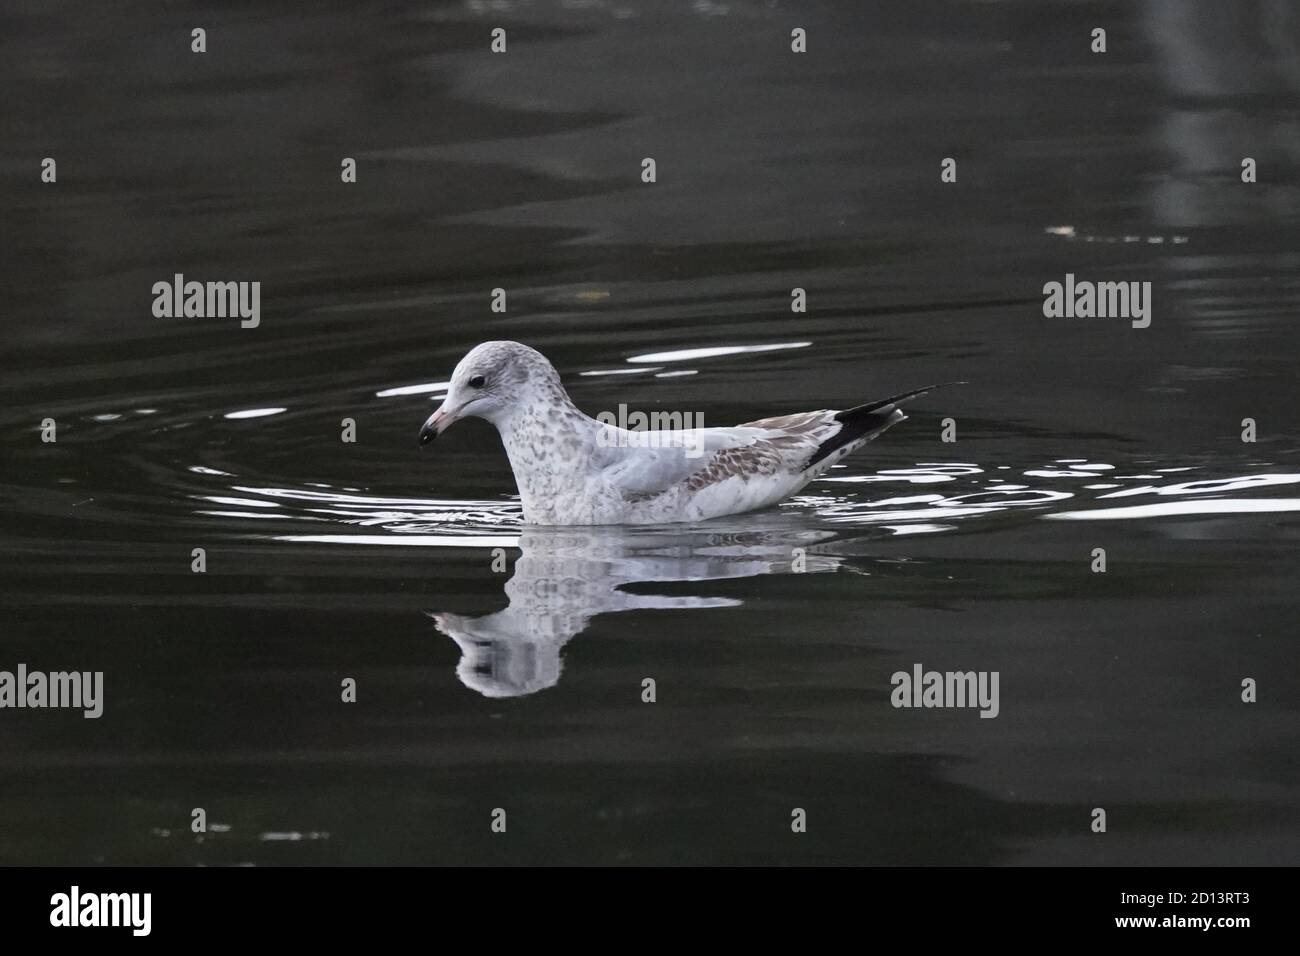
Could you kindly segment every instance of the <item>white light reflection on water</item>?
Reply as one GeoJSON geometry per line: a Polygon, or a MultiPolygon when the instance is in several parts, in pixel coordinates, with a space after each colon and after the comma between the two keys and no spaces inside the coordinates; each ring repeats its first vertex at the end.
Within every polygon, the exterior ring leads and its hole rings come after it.
{"type": "Polygon", "coordinates": [[[1061,512],[1044,516],[1048,518],[1067,520],[1095,520],[1140,519],[1169,516],[1246,513],[1266,513],[1300,511],[1300,499],[1208,499],[1079,511],[1061,512]]]}
{"type": "Polygon", "coordinates": [[[479,536],[462,535],[458,536],[402,534],[389,535],[349,534],[324,534],[320,535],[276,535],[275,540],[303,543],[318,543],[356,545],[441,547],[517,547],[519,537],[503,535],[479,536]]]}
{"type": "Polygon", "coordinates": [[[229,412],[223,415],[224,419],[235,420],[239,420],[266,417],[279,414],[287,411],[287,407],[266,407],[229,412]]]}
{"type": "MultiPolygon", "coordinates": [[[[1117,476],[1113,465],[1074,460],[1019,469],[1016,474],[1035,480],[1031,483],[1008,483],[1000,475],[1008,466],[983,466],[968,462],[928,463],[865,474],[838,474],[823,478],[767,515],[805,515],[824,524],[870,527],[898,535],[941,533],[958,527],[953,521],[1020,510],[1028,516],[1073,520],[1143,519],[1182,515],[1277,513],[1299,510],[1300,502],[1293,498],[1241,497],[1240,492],[1255,492],[1300,483],[1300,474],[1261,473],[1153,484],[1149,475],[1117,476]],[[1116,498],[1131,499],[1151,496],[1165,501],[1107,508],[1102,502],[1116,498]],[[1111,481],[1085,484],[1073,481],[1078,477],[1095,478],[1103,472],[1111,481]],[[921,488],[957,482],[948,495],[921,488]],[[882,494],[874,489],[882,483],[900,493],[882,494]],[[1069,510],[1059,510],[1065,501],[1075,502],[1069,510]],[[1143,483],[1125,487],[1125,481],[1143,483]]],[[[231,482],[216,493],[193,496],[216,507],[198,511],[209,517],[334,525],[340,530],[315,534],[279,533],[274,540],[335,544],[475,547],[510,546],[523,522],[517,498],[483,500],[374,495],[315,482],[298,487],[279,487],[231,482]],[[349,535],[346,526],[364,529],[349,535]]],[[[191,473],[224,477],[218,470],[193,465],[191,473]]]]}
{"type": "Polygon", "coordinates": [[[792,342],[750,346],[724,346],[677,350],[631,356],[625,360],[633,364],[687,361],[732,355],[804,348],[809,347],[814,343],[808,341],[792,342]]]}
{"type": "Polygon", "coordinates": [[[1278,474],[1257,474],[1229,478],[1192,481],[1163,486],[1146,486],[1123,490],[1098,497],[1106,499],[1144,494],[1171,495],[1201,494],[1242,490],[1261,487],[1300,483],[1300,475],[1278,474]]]}
{"type": "Polygon", "coordinates": [[[388,388],[375,393],[376,397],[387,397],[440,392],[445,392],[450,386],[450,382],[434,382],[388,388]]]}

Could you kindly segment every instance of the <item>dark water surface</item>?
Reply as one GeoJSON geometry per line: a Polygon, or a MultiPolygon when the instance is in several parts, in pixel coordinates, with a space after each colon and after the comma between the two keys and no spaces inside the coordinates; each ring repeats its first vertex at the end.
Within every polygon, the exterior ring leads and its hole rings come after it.
{"type": "Polygon", "coordinates": [[[0,13],[3,318],[0,322],[0,668],[103,670],[105,715],[0,709],[0,863],[433,863],[438,862],[1288,863],[1300,852],[1296,602],[1300,456],[1297,309],[1300,304],[1300,18],[1290,2],[842,4],[491,1],[463,3],[297,5],[27,4],[0,13]],[[499,439],[484,422],[459,425],[425,455],[414,438],[459,356],[492,337],[523,339],[553,359],[582,409],[689,410],[713,424],[859,402],[937,381],[970,382],[918,401],[909,420],[777,510],[692,527],[525,530],[499,439]],[[1042,284],[1065,277],[1153,282],[1153,322],[1043,318],[1042,284]],[[1000,714],[892,708],[890,675],[925,668],[1000,672],[1000,714]],[[151,287],[179,272],[192,279],[261,281],[262,321],[154,318],[151,287]],[[1092,27],[1108,29],[1109,53],[1088,52],[1092,27]],[[508,29],[508,54],[487,52],[494,26],[508,29]],[[358,183],[340,183],[341,157],[357,158],[358,183]],[[808,290],[808,314],[790,313],[791,288],[808,290]],[[208,53],[189,52],[193,26],[208,29],[208,53]],[[808,54],[788,51],[794,26],[808,30],[808,54]],[[1257,159],[1259,182],[1240,182],[1241,157],[1257,159]],[[508,289],[508,313],[489,311],[492,288],[508,289]],[[58,160],[57,184],[39,182],[44,156],[58,160]],[[958,159],[958,183],[939,182],[945,156],[958,159]],[[209,833],[190,832],[192,808],[206,808],[209,833]],[[1107,809],[1108,833],[1090,832],[1092,808],[1107,809]],[[656,158],[658,183],[640,183],[645,156],[656,158]],[[1240,701],[1245,677],[1259,681],[1258,703],[1240,701]],[[207,573],[191,572],[192,548],[206,548],[207,573]],[[343,678],[357,681],[357,703],[339,701],[343,678]],[[506,835],[488,829],[496,807],[508,812],[506,835]],[[794,807],[807,810],[807,833],[790,832],[794,807]],[[57,421],[57,443],[40,441],[42,419],[57,421]]]}

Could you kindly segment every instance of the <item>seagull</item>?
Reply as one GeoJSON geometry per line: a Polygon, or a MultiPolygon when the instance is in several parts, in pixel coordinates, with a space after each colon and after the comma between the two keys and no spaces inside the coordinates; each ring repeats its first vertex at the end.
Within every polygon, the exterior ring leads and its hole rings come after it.
{"type": "Polygon", "coordinates": [[[625,429],[587,416],[573,404],[551,362],[537,350],[514,341],[489,341],[474,347],[456,366],[442,405],[421,425],[419,443],[426,446],[460,418],[477,417],[493,423],[500,435],[518,485],[525,524],[555,526],[636,525],[694,522],[770,507],[794,494],[852,452],[906,418],[899,406],[939,386],[929,386],[844,410],[817,410],[758,420],[729,427],[645,431],[625,429]]]}

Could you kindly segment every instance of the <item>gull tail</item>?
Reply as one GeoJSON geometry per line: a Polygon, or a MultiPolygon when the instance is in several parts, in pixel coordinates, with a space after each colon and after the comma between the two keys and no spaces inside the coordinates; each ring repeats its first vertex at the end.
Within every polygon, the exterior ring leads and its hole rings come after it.
{"type": "Polygon", "coordinates": [[[833,417],[843,425],[839,431],[820,445],[805,467],[812,467],[842,448],[874,438],[889,427],[905,419],[899,406],[936,389],[953,385],[966,384],[966,382],[950,382],[927,386],[841,411],[833,417]]]}

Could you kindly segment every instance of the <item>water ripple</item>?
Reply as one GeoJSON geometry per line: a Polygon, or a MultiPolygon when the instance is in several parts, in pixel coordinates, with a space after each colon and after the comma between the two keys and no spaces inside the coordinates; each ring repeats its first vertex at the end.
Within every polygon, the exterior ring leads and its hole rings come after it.
{"type": "MultiPolygon", "coordinates": [[[[813,526],[874,528],[894,535],[946,533],[984,517],[1020,514],[1029,519],[1097,520],[1228,513],[1272,513],[1298,510],[1299,499],[1267,496],[1269,490],[1300,483],[1300,474],[1256,472],[1234,476],[1189,478],[1188,473],[1205,470],[1205,465],[1157,469],[1163,473],[1177,472],[1180,480],[1153,484],[1150,473],[1109,463],[1076,461],[1021,467],[1009,481],[1008,466],[987,467],[971,462],[931,462],[865,474],[831,474],[768,514],[797,519],[813,526]],[[1167,500],[1119,507],[1104,507],[1111,498],[1167,500]],[[949,493],[909,492],[913,487],[956,484],[949,493]],[[1079,484],[1078,478],[1095,478],[1101,472],[1113,480],[1099,484],[1079,484]],[[1123,469],[1138,472],[1127,476],[1115,474],[1123,469]],[[1242,492],[1259,495],[1244,499],[1242,492]]],[[[238,518],[278,524],[275,540],[335,544],[386,544],[424,546],[506,546],[523,527],[518,499],[429,498],[332,487],[320,482],[300,487],[227,480],[235,476],[203,466],[191,466],[190,473],[219,480],[220,488],[189,495],[203,504],[194,513],[209,518],[238,518]],[[335,526],[296,532],[293,525],[335,526]]]]}

